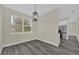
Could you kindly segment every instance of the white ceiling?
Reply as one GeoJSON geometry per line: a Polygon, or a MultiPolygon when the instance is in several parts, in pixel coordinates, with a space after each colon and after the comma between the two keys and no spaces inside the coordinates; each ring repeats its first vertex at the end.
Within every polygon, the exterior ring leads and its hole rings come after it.
{"type": "MultiPolygon", "coordinates": [[[[37,10],[39,14],[39,16],[40,16],[48,12],[57,8],[59,8],[59,12],[60,10],[59,15],[60,20],[62,16],[63,17],[67,17],[71,16],[71,13],[73,15],[74,13],[74,15],[78,13],[79,13],[79,5],[75,4],[77,5],[73,4],[75,5],[71,4],[64,4],[66,5],[62,4],[37,4],[37,10]]],[[[33,13],[35,8],[33,7],[36,5],[32,4],[6,4],[2,5],[4,6],[17,11],[30,15],[32,15],[32,11],[33,13]]]]}
{"type": "MultiPolygon", "coordinates": [[[[5,4],[4,6],[17,11],[22,12],[27,14],[32,15],[32,12],[34,12],[35,6],[34,4],[5,4]]],[[[48,4],[50,5],[46,4],[37,4],[37,6],[36,4],[37,10],[40,16],[41,15],[42,15],[48,12],[49,11],[54,9],[58,7],[60,5],[56,5],[48,4]]]]}

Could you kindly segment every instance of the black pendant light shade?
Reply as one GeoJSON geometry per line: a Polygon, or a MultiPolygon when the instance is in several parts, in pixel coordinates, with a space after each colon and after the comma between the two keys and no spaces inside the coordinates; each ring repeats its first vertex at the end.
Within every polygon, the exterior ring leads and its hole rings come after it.
{"type": "Polygon", "coordinates": [[[33,13],[33,18],[34,16],[33,21],[38,21],[38,12],[36,10],[36,3],[35,6],[35,11],[33,13]]]}

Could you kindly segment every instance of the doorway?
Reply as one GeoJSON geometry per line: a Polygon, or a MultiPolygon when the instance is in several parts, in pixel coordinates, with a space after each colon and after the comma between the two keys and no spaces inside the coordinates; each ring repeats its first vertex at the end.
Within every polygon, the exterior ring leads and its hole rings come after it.
{"type": "Polygon", "coordinates": [[[67,25],[60,25],[59,28],[61,30],[62,34],[62,39],[67,39],[67,25]]]}
{"type": "Polygon", "coordinates": [[[65,40],[67,40],[67,25],[60,25],[59,28],[61,31],[62,32],[58,34],[60,34],[60,43],[61,43],[65,40]]]}

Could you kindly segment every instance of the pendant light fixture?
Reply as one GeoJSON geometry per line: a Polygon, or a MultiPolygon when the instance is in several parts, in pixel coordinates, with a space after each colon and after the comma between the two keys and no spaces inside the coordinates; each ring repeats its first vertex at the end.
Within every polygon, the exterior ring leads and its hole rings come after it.
{"type": "Polygon", "coordinates": [[[35,11],[33,13],[33,21],[36,21],[34,22],[38,21],[38,12],[36,10],[36,3],[35,5],[35,11]]]}

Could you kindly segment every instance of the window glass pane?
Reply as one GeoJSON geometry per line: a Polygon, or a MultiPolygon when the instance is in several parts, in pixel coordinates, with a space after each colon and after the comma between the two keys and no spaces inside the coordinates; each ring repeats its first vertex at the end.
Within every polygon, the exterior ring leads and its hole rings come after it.
{"type": "Polygon", "coordinates": [[[11,31],[14,32],[15,32],[15,25],[11,25],[11,31]]]}
{"type": "Polygon", "coordinates": [[[22,18],[17,17],[15,21],[15,24],[20,25],[22,25],[22,18]]]}
{"type": "Polygon", "coordinates": [[[31,31],[30,21],[26,19],[24,19],[24,32],[28,32],[31,31]]]}
{"type": "Polygon", "coordinates": [[[31,26],[24,26],[24,32],[28,32],[31,31],[31,26]]]}
{"type": "Polygon", "coordinates": [[[16,26],[15,28],[15,32],[22,32],[22,26],[16,26]]]}
{"type": "Polygon", "coordinates": [[[14,32],[22,32],[22,18],[14,16],[11,16],[11,31],[14,32]]]}
{"type": "Polygon", "coordinates": [[[30,32],[31,30],[31,24],[29,20],[28,19],[24,19],[20,17],[15,16],[11,16],[11,31],[15,33],[18,32],[30,32]]]}
{"type": "Polygon", "coordinates": [[[29,20],[24,19],[24,25],[30,25],[30,24],[29,20]]]}
{"type": "Polygon", "coordinates": [[[12,28],[12,32],[22,32],[22,26],[18,25],[13,25],[12,28]]]}

